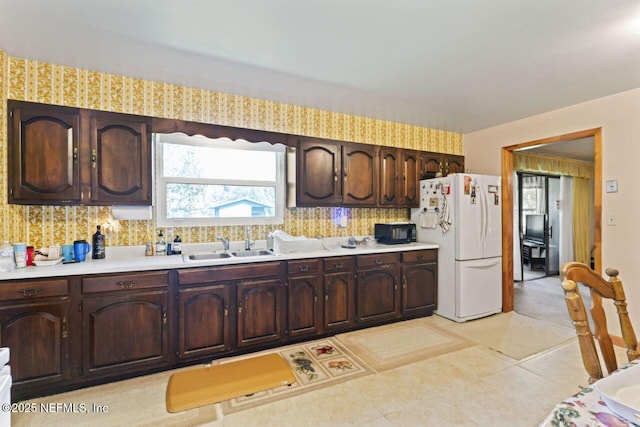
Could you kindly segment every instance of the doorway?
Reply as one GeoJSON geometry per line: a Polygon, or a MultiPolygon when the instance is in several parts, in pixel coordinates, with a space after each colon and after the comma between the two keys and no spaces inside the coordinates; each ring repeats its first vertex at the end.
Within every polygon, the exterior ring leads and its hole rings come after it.
{"type": "Polygon", "coordinates": [[[520,268],[522,281],[532,280],[547,276],[555,276],[559,274],[559,253],[560,241],[559,234],[560,230],[559,217],[560,193],[560,177],[551,175],[523,172],[517,172],[516,176],[518,189],[517,211],[519,223],[518,227],[520,239],[521,251],[520,268]]]}
{"type": "Polygon", "coordinates": [[[514,311],[514,219],[514,193],[514,151],[526,148],[565,141],[570,141],[582,138],[593,137],[594,160],[593,173],[593,200],[594,204],[593,211],[593,269],[599,273],[601,269],[601,223],[602,201],[602,145],[601,128],[597,128],[518,144],[502,148],[502,195],[503,199],[502,216],[503,275],[502,279],[503,291],[503,312],[514,311]]]}

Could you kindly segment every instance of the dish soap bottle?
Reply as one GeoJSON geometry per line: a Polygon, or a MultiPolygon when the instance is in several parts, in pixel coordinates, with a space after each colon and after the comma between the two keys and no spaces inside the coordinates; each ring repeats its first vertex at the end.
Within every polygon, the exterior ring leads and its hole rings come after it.
{"type": "Polygon", "coordinates": [[[97,231],[93,234],[92,247],[92,259],[105,259],[105,236],[101,232],[101,226],[97,224],[97,231]]]}
{"type": "Polygon", "coordinates": [[[160,229],[156,243],[155,248],[155,255],[159,256],[166,255],[166,243],[164,235],[162,229],[160,229]]]}
{"type": "Polygon", "coordinates": [[[180,255],[181,253],[181,242],[182,242],[178,234],[176,236],[173,243],[172,249],[172,253],[175,254],[180,255]]]}

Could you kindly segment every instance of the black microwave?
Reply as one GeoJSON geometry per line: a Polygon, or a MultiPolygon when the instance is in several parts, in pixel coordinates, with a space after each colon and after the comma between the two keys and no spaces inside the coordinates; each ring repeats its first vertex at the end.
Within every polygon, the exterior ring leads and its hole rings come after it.
{"type": "Polygon", "coordinates": [[[398,244],[414,242],[417,240],[417,231],[416,224],[410,223],[377,223],[375,226],[375,237],[378,243],[385,244],[398,244]]]}

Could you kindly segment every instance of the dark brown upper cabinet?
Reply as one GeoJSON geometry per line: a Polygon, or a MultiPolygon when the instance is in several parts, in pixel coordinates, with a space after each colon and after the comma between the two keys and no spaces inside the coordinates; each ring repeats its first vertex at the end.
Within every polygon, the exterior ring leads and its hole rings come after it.
{"type": "Polygon", "coordinates": [[[380,182],[378,196],[378,202],[380,206],[398,206],[400,203],[400,176],[399,169],[400,165],[399,150],[395,148],[385,147],[380,147],[378,157],[380,182]]]}
{"type": "Polygon", "coordinates": [[[343,205],[354,205],[375,206],[377,191],[375,145],[355,144],[344,144],[342,147],[342,160],[343,168],[342,172],[343,180],[343,195],[342,199],[343,205]]]}
{"type": "Polygon", "coordinates": [[[321,142],[317,140],[301,140],[298,145],[297,164],[296,201],[297,206],[338,206],[342,203],[341,199],[342,193],[342,167],[340,145],[335,142],[321,142]]]}
{"type": "Polygon", "coordinates": [[[297,155],[296,205],[301,207],[326,206],[375,206],[377,191],[375,146],[366,144],[342,143],[335,141],[315,139],[305,139],[299,141],[297,155]]]}
{"type": "Polygon", "coordinates": [[[9,100],[9,175],[9,203],[41,205],[78,205],[151,204],[151,145],[150,120],[146,117],[128,115],[9,100]]]}
{"type": "Polygon", "coordinates": [[[10,101],[9,110],[8,169],[9,203],[40,204],[78,204],[81,198],[79,157],[80,151],[80,115],[78,109],[35,104],[17,103],[13,105],[10,101]]]}
{"type": "Polygon", "coordinates": [[[100,113],[91,118],[91,200],[95,203],[107,202],[111,204],[151,204],[151,142],[147,124],[144,120],[126,118],[119,114],[105,113],[100,113]]]}
{"type": "Polygon", "coordinates": [[[420,156],[420,175],[421,179],[432,178],[438,176],[446,176],[455,173],[464,173],[464,156],[441,153],[427,152],[422,152],[420,156]]]}
{"type": "Polygon", "coordinates": [[[401,174],[400,182],[401,190],[400,194],[401,198],[400,202],[400,206],[405,207],[419,207],[419,152],[411,150],[401,150],[400,158],[401,162],[401,166],[400,170],[401,174]]]}
{"type": "Polygon", "coordinates": [[[380,147],[378,155],[378,160],[380,183],[378,195],[378,206],[401,207],[417,207],[419,203],[418,183],[419,179],[419,158],[420,154],[418,151],[401,149],[386,147],[380,147]]]}

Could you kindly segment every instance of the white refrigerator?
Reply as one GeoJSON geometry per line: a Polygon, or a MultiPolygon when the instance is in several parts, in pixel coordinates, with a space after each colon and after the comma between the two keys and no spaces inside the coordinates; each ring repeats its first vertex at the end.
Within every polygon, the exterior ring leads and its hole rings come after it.
{"type": "Polygon", "coordinates": [[[438,178],[420,181],[420,208],[411,211],[412,221],[417,224],[417,241],[439,244],[438,261],[438,293],[436,313],[459,323],[497,313],[502,310],[502,284],[501,189],[500,177],[483,175],[460,173],[438,178]]]}

